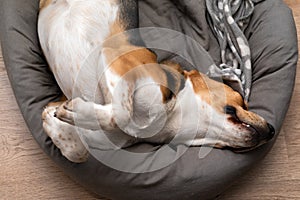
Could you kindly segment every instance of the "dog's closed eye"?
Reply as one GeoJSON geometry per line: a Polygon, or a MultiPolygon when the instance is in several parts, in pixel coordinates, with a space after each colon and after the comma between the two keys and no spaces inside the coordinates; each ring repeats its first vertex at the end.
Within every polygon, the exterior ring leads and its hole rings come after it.
{"type": "Polygon", "coordinates": [[[236,108],[232,106],[228,105],[227,104],[224,108],[225,115],[226,114],[228,114],[232,116],[236,116],[236,108]]]}

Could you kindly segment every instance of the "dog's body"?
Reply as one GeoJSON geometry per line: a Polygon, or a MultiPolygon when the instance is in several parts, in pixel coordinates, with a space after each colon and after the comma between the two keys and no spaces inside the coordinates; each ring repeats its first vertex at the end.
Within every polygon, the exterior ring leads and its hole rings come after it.
{"type": "Polygon", "coordinates": [[[274,131],[266,121],[259,116],[246,110],[242,97],[226,85],[212,80],[197,71],[182,71],[178,65],[170,62],[158,64],[155,54],[145,48],[132,45],[129,41],[129,36],[125,33],[126,21],[120,17],[120,4],[115,0],[46,0],[41,2],[41,11],[39,17],[39,35],[43,51],[59,85],[66,96],[70,101],[48,105],[43,113],[44,125],[45,130],[66,157],[73,162],[81,162],[87,159],[88,152],[78,134],[78,130],[85,135],[94,134],[99,135],[98,144],[104,148],[110,148],[114,145],[108,145],[104,136],[113,142],[117,147],[126,147],[137,142],[168,143],[179,135],[181,139],[175,142],[190,145],[208,145],[217,147],[250,148],[255,147],[272,138],[274,131]]]}

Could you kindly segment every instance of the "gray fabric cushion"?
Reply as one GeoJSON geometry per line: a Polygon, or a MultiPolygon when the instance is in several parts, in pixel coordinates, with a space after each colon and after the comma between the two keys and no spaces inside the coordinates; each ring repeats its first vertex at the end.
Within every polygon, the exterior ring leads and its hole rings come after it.
{"type": "MultiPolygon", "coordinates": [[[[234,180],[245,172],[254,164],[263,158],[272,146],[272,142],[248,153],[242,154],[236,154],[230,151],[213,149],[206,157],[199,159],[199,147],[189,148],[181,157],[171,164],[161,169],[152,172],[142,173],[125,173],[108,167],[92,157],[84,164],[75,164],[67,161],[42,130],[41,111],[48,102],[57,100],[61,93],[45,62],[39,46],[36,27],[38,10],[38,0],[1,0],[0,5],[0,36],[4,59],[10,81],[22,113],[33,136],[44,151],[70,176],[90,190],[113,199],[209,199],[215,197],[226,189],[234,180]]],[[[252,51],[252,60],[254,65],[252,94],[250,100],[250,109],[258,113],[264,117],[279,131],[288,107],[294,83],[297,55],[297,43],[295,26],[291,12],[281,0],[267,0],[256,5],[256,10],[246,31],[252,51]]],[[[166,27],[186,33],[204,46],[211,54],[216,63],[220,60],[217,52],[218,46],[213,35],[208,29],[204,19],[206,17],[203,1],[177,0],[148,0],[140,2],[140,20],[141,26],[153,26],[166,27]]],[[[162,162],[169,154],[162,154],[158,152],[144,157],[143,167],[148,168],[152,165],[162,162]]],[[[134,146],[133,151],[145,151],[162,149],[146,144],[134,146]]],[[[199,60],[197,54],[191,54],[193,64],[199,65],[206,60],[199,60]]],[[[180,147],[170,150],[170,156],[180,152],[182,148],[180,147]]],[[[161,59],[169,57],[168,53],[157,51],[161,59]]],[[[124,160],[119,164],[130,166],[131,160],[124,160]]]]}

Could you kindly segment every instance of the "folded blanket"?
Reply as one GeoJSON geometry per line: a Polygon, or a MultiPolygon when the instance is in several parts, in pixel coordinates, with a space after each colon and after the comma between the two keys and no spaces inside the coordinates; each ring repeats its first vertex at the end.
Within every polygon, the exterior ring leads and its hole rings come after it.
{"type": "Polygon", "coordinates": [[[208,21],[211,28],[214,32],[218,40],[221,50],[221,64],[217,67],[215,64],[210,67],[208,75],[211,77],[220,77],[225,81],[229,81],[234,89],[240,92],[244,97],[245,101],[249,101],[249,98],[252,80],[251,54],[249,45],[244,33],[254,9],[254,4],[264,0],[206,0],[207,10],[209,14],[208,21]]]}

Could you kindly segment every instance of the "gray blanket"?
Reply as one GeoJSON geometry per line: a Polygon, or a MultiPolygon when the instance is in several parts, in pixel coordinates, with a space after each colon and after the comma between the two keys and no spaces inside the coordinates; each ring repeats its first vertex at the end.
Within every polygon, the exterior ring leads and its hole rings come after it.
{"type": "Polygon", "coordinates": [[[251,54],[249,44],[244,32],[244,31],[248,25],[250,18],[254,10],[254,2],[259,2],[263,0],[206,0],[206,6],[210,17],[208,19],[211,28],[214,32],[218,40],[221,50],[220,54],[222,62],[219,66],[213,65],[210,69],[209,76],[213,77],[220,76],[225,80],[236,83],[236,85],[231,85],[244,96],[244,100],[248,102],[251,88],[252,78],[251,54]]]}
{"type": "MultiPolygon", "coordinates": [[[[171,30],[161,30],[157,31],[157,27],[153,30],[142,31],[143,39],[145,40],[148,47],[153,47],[173,53],[173,56],[162,56],[166,59],[174,58],[174,54],[180,55],[188,62],[190,67],[196,68],[203,72],[207,72],[208,76],[212,78],[222,80],[228,84],[244,96],[245,101],[249,101],[250,92],[252,81],[252,73],[251,54],[248,40],[244,34],[254,10],[254,4],[263,0],[217,0],[195,1],[178,1],[174,0],[172,6],[178,9],[176,15],[186,14],[187,17],[181,17],[187,21],[180,21],[176,22],[175,18],[171,18],[167,20],[161,16],[160,8],[157,8],[157,13],[152,13],[151,20],[154,26],[159,26],[167,28],[171,30]],[[220,63],[215,63],[211,57],[210,52],[207,51],[207,45],[212,44],[210,40],[216,40],[219,49],[213,54],[219,57],[220,63]],[[193,62],[194,57],[198,57],[197,62],[193,62]],[[193,30],[198,34],[196,38],[193,32],[193,30]],[[205,39],[209,38],[208,42],[201,39],[205,39]],[[200,40],[194,40],[200,36],[200,40]],[[202,65],[199,69],[199,62],[202,65]],[[179,45],[182,49],[177,49],[179,45]],[[179,32],[173,32],[172,29],[179,32]],[[207,36],[210,33],[214,35],[207,36]],[[172,38],[176,38],[171,42],[172,38]],[[205,9],[208,12],[204,13],[205,9]],[[207,64],[206,60],[210,61],[207,64]],[[166,47],[167,45],[172,47],[166,47]]],[[[163,13],[163,17],[168,17],[172,14],[163,13]]],[[[162,1],[162,5],[166,5],[170,3],[162,1]]],[[[188,63],[182,64],[188,68],[188,63]]],[[[145,25],[141,19],[142,25],[145,25]]]]}

